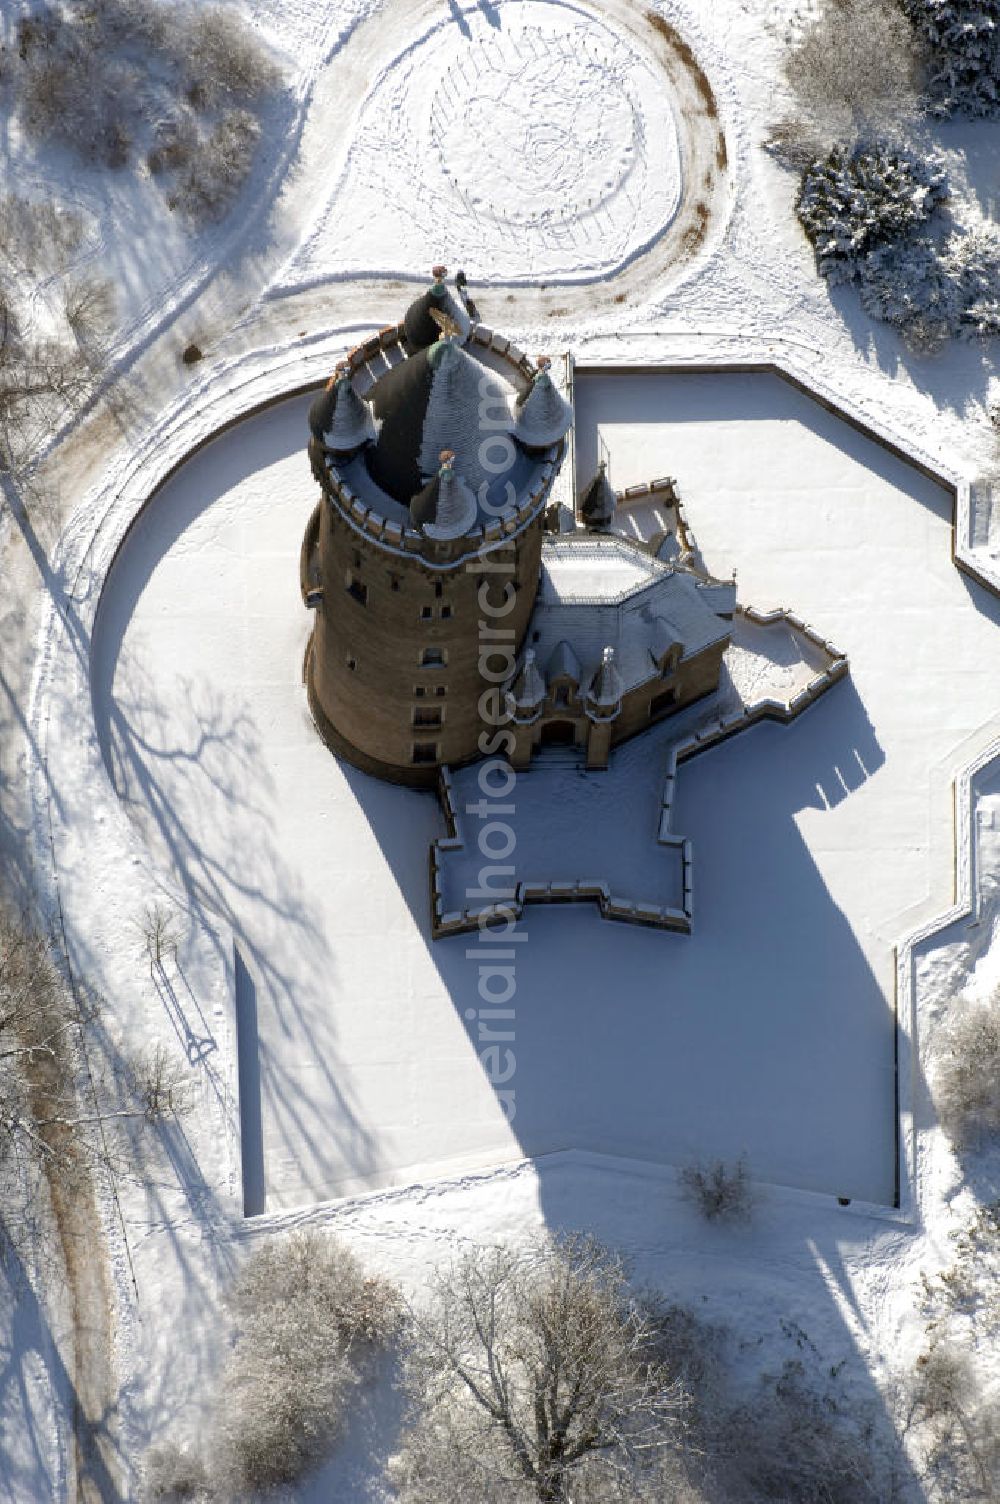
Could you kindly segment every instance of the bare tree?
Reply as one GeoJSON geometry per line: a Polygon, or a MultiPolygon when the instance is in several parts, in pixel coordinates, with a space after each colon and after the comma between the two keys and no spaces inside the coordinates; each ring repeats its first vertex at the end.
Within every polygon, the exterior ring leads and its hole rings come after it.
{"type": "Polygon", "coordinates": [[[58,1160],[63,1154],[62,1133],[75,1115],[71,1053],[67,1036],[76,1023],[64,997],[63,985],[44,939],[25,922],[0,913],[0,1157],[26,1157],[48,1162],[58,1160]]]}
{"type": "Polygon", "coordinates": [[[178,929],[176,917],[162,904],[156,902],[144,907],[140,918],[135,921],[135,926],[142,938],[152,974],[157,971],[162,972],[167,958],[171,957],[177,962],[178,929]]]}
{"type": "Polygon", "coordinates": [[[79,213],[14,194],[0,195],[0,479],[5,493],[11,489],[35,500],[40,490],[35,471],[37,460],[61,425],[82,408],[107,370],[108,341],[115,316],[115,298],[110,284],[94,279],[71,279],[69,269],[84,237],[84,219],[79,213]]]}
{"type": "Polygon", "coordinates": [[[683,1390],[661,1359],[656,1318],[630,1289],[622,1259],[588,1238],[573,1237],[537,1242],[525,1249],[475,1250],[433,1277],[426,1310],[412,1314],[407,1343],[407,1374],[414,1409],[401,1452],[393,1463],[394,1482],[405,1504],[460,1498],[501,1504],[538,1500],[540,1504],[682,1496],[677,1460],[686,1412],[683,1390]]]}
{"type": "Polygon", "coordinates": [[[747,1161],[742,1156],[731,1165],[719,1159],[706,1166],[699,1161],[681,1170],[680,1180],[683,1193],[701,1212],[707,1221],[737,1222],[749,1220],[753,1204],[753,1193],[747,1161]]]}
{"type": "Polygon", "coordinates": [[[918,113],[921,82],[920,48],[910,23],[894,0],[825,0],[815,18],[805,27],[785,58],[785,75],[796,97],[800,117],[813,137],[828,149],[833,144],[849,143],[893,129],[918,113]]]}
{"type": "Polygon", "coordinates": [[[918,1359],[915,1376],[911,1422],[922,1428],[926,1466],[942,1497],[981,1500],[994,1504],[1000,1497],[1000,1402],[987,1396],[982,1374],[977,1372],[971,1355],[953,1340],[938,1337],[918,1359]]]}
{"type": "Polygon", "coordinates": [[[146,1121],[152,1123],[170,1117],[180,1117],[189,1111],[192,1105],[190,1074],[186,1063],[179,1060],[160,1043],[134,1055],[127,1063],[127,1079],[131,1094],[138,1104],[146,1121]]]}
{"type": "Polygon", "coordinates": [[[916,1430],[936,1498],[1000,1501],[1000,1395],[989,1371],[1000,1334],[1000,1200],[981,1205],[972,1219],[954,1238],[954,1261],[944,1270],[923,1278],[928,1345],[916,1363],[911,1386],[910,1427],[916,1430]]]}

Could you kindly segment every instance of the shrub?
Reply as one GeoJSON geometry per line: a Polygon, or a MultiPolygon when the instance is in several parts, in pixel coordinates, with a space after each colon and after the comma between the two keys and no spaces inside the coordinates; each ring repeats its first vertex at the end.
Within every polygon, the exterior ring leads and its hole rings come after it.
{"type": "Polygon", "coordinates": [[[218,6],[196,3],[158,4],[151,0],[69,0],[65,5],[45,4],[19,30],[19,61],[13,76],[25,130],[38,140],[59,144],[90,161],[115,168],[127,164],[137,143],[146,148],[146,161],[153,174],[188,172],[173,196],[197,219],[222,213],[245,176],[260,130],[245,108],[279,85],[278,69],[238,14],[218,6]]]}
{"type": "Polygon", "coordinates": [[[749,1219],[754,1201],[746,1158],[741,1157],[731,1166],[720,1160],[706,1166],[698,1162],[683,1169],[680,1178],[683,1192],[709,1221],[745,1221],[749,1219]]]}
{"type": "Polygon", "coordinates": [[[139,1053],[127,1062],[127,1073],[129,1090],[138,1103],[147,1122],[154,1122],[170,1116],[181,1116],[189,1110],[191,1105],[190,1081],[186,1068],[163,1045],[158,1045],[139,1053]]]}
{"type": "Polygon", "coordinates": [[[291,1483],[321,1460],[342,1426],[351,1390],[361,1380],[376,1352],[389,1342],[399,1323],[400,1305],[395,1289],[384,1280],[367,1276],[351,1253],[341,1243],[312,1231],[298,1232],[260,1248],[247,1260],[227,1300],[235,1323],[235,1341],[223,1375],[212,1466],[222,1491],[242,1497],[246,1491],[291,1483]]]}
{"type": "Polygon", "coordinates": [[[933,1093],[940,1121],[946,1132],[957,1144],[973,1141],[1000,1128],[1000,1010],[995,997],[989,1002],[957,1001],[942,1031],[931,1076],[933,1093]]]}
{"type": "Polygon", "coordinates": [[[276,67],[238,17],[217,6],[197,8],[185,40],[186,85],[188,96],[197,107],[214,106],[231,99],[250,101],[274,88],[279,80],[276,67]]]}
{"type": "Polygon", "coordinates": [[[838,147],[810,167],[803,176],[796,204],[797,216],[814,249],[820,272],[832,281],[851,280],[859,275],[866,257],[875,249],[906,239],[927,224],[947,196],[945,172],[900,148],[871,144],[850,150],[838,147]]]}
{"type": "Polygon", "coordinates": [[[942,258],[940,248],[928,239],[904,240],[876,248],[866,259],[861,268],[861,302],[868,313],[898,328],[911,346],[918,350],[933,350],[958,330],[962,312],[961,290],[957,280],[942,258]]]}
{"type": "Polygon", "coordinates": [[[984,224],[971,230],[954,234],[945,245],[943,259],[945,270],[956,282],[961,306],[959,320],[961,327],[966,333],[983,336],[1000,334],[1000,232],[994,224],[984,224]]]}
{"type": "Polygon", "coordinates": [[[260,133],[259,123],[248,110],[238,109],[228,112],[212,131],[192,149],[186,169],[168,199],[171,208],[176,208],[195,223],[202,223],[220,218],[229,206],[249,172],[260,133]]]}
{"type": "Polygon", "coordinates": [[[33,137],[68,147],[82,157],[112,168],[122,167],[128,161],[141,86],[141,73],[133,64],[92,50],[75,30],[65,28],[59,31],[57,44],[31,50],[26,61],[22,89],[22,114],[26,129],[33,137]]]}
{"type": "Polygon", "coordinates": [[[739,1499],[740,1504],[863,1504],[894,1497],[891,1480],[892,1459],[864,1415],[854,1414],[796,1360],[787,1361],[778,1376],[764,1376],[751,1402],[726,1413],[713,1448],[719,1457],[718,1470],[729,1486],[722,1497],[739,1499]]]}
{"type": "Polygon", "coordinates": [[[102,353],[104,342],[115,322],[117,307],[113,284],[108,280],[88,277],[71,280],[65,286],[62,297],[64,317],[80,349],[87,353],[102,353]]]}
{"type": "Polygon", "coordinates": [[[143,1498],[153,1504],[173,1504],[188,1500],[192,1504],[206,1504],[213,1496],[204,1462],[196,1453],[173,1444],[165,1444],[149,1450],[143,1462],[143,1498]]]}
{"type": "Polygon", "coordinates": [[[991,116],[1000,112],[1000,19],[995,0],[900,0],[903,10],[909,17],[924,48],[928,102],[933,112],[943,116],[962,113],[972,116],[991,116]]]}
{"type": "Polygon", "coordinates": [[[176,172],[187,168],[198,146],[199,136],[197,121],[193,111],[185,107],[171,112],[154,127],[153,144],[147,156],[147,166],[154,176],[167,172],[176,172]]]}
{"type": "Polygon", "coordinates": [[[151,971],[163,971],[167,957],[171,955],[176,965],[178,949],[178,919],[163,903],[155,902],[145,906],[140,917],[134,921],[134,926],[142,939],[151,971]]]}

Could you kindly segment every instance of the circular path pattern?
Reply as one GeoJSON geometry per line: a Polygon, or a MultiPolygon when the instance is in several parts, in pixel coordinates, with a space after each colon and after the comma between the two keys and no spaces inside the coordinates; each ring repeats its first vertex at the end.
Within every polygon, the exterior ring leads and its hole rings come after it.
{"type": "Polygon", "coordinates": [[[409,272],[442,256],[464,266],[476,280],[587,279],[612,274],[653,243],[671,225],[681,202],[683,175],[671,91],[660,67],[639,43],[588,10],[559,0],[501,0],[437,21],[382,72],[367,95],[333,196],[291,270],[291,281],[318,280],[334,265],[341,271],[409,272]]]}

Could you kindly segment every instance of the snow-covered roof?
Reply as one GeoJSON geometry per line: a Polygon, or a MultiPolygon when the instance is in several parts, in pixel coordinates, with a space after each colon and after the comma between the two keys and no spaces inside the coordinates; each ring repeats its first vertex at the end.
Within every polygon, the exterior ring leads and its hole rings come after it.
{"type": "Polygon", "coordinates": [[[549,682],[562,678],[568,678],[578,685],[581,681],[581,670],[579,661],[570,643],[564,639],[560,639],[546,657],[546,675],[549,682]]]}
{"type": "MultiPolygon", "coordinates": [[[[441,449],[447,448],[455,451],[457,468],[477,494],[483,483],[489,483],[493,476],[483,467],[482,454],[484,441],[482,388],[484,367],[453,339],[443,339],[429,350],[426,357],[432,373],[422,431],[422,439],[418,462],[422,475],[435,473],[441,449]]],[[[491,426],[489,433],[500,432],[491,426]]]]}
{"type": "Polygon", "coordinates": [[[322,442],[334,452],[350,453],[376,438],[378,429],[371,410],[355,390],[349,375],[344,374],[337,379],[332,391],[332,407],[322,432],[322,442]]]}
{"type": "Polygon", "coordinates": [[[614,517],[617,505],[617,497],[607,477],[605,461],[602,461],[593,479],[584,491],[579,504],[580,515],[586,525],[599,527],[609,524],[614,517]]]}
{"type": "MultiPolygon", "coordinates": [[[[367,395],[381,425],[377,440],[366,452],[367,468],[376,486],[405,507],[437,473],[439,452],[448,448],[456,453],[455,469],[476,497],[485,501],[480,522],[494,521],[505,502],[513,506],[522,501],[538,476],[543,459],[526,453],[508,437],[512,422],[508,413],[516,392],[514,383],[492,365],[480,360],[476,346],[464,347],[458,339],[445,338],[395,364],[373,384],[367,395]]],[[[354,488],[367,500],[362,484],[354,488]]]]}
{"type": "Polygon", "coordinates": [[[541,369],[535,377],[528,393],[516,406],[513,432],[519,441],[532,448],[547,448],[559,442],[566,435],[573,423],[573,411],[571,406],[556,388],[547,369],[541,369]]]}
{"type": "Polygon", "coordinates": [[[524,654],[522,666],[509,692],[508,697],[517,711],[534,710],[541,705],[546,696],[546,685],[538,668],[534,650],[530,648],[524,654]]]}
{"type": "Polygon", "coordinates": [[[606,646],[603,652],[601,664],[591,683],[587,698],[595,705],[604,709],[609,709],[620,704],[623,693],[623,683],[615,661],[615,652],[612,646],[606,646]]]}
{"type": "Polygon", "coordinates": [[[476,498],[462,477],[454,470],[454,454],[446,450],[441,453],[441,470],[411,502],[410,515],[414,524],[422,527],[426,536],[437,541],[447,541],[462,537],[474,527],[478,518],[478,504],[476,498]]]}
{"type": "Polygon", "coordinates": [[[539,599],[547,605],[582,602],[605,604],[621,600],[671,572],[669,566],[634,547],[619,536],[596,537],[588,534],[552,535],[545,540],[539,599]]]}
{"type": "Polygon", "coordinates": [[[543,545],[540,586],[527,640],[550,681],[568,660],[578,662],[574,676],[579,684],[591,684],[603,669],[605,648],[613,648],[613,663],[624,693],[656,676],[659,656],[674,643],[681,643],[683,659],[729,639],[732,624],[724,617],[735,607],[735,586],[713,582],[707,585],[690,572],[674,568],[646,554],[620,537],[581,533],[547,537],[543,545]]]}
{"type": "Polygon", "coordinates": [[[520,397],[514,410],[514,436],[533,450],[543,450],[565,438],[573,425],[573,410],[561,392],[557,390],[546,365],[539,371],[527,393],[520,397]]]}

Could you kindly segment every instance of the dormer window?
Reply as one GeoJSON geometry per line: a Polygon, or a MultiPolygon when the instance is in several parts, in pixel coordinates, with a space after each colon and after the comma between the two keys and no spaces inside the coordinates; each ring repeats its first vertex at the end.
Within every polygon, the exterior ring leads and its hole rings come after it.
{"type": "Polygon", "coordinates": [[[439,647],[426,647],[421,651],[420,664],[425,667],[443,667],[446,663],[446,651],[439,647]]]}

